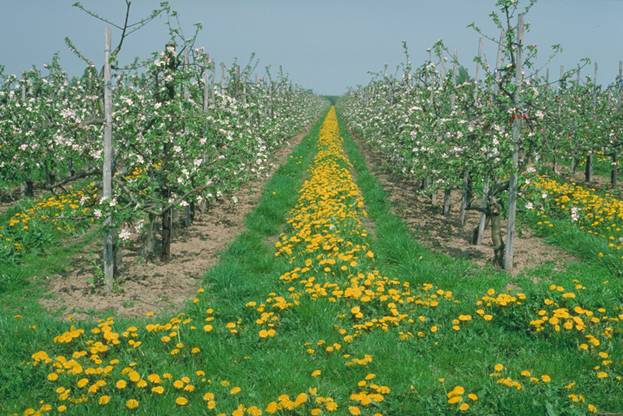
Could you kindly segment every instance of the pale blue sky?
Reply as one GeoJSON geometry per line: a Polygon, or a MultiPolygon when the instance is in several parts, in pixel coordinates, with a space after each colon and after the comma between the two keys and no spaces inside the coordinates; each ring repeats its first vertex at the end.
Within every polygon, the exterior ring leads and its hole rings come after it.
{"type": "MultiPolygon", "coordinates": [[[[443,39],[452,50],[456,50],[471,71],[473,67],[472,59],[477,49],[478,36],[467,25],[473,21],[490,30],[488,14],[494,7],[494,0],[313,0],[173,0],[172,5],[179,11],[183,22],[189,29],[193,22],[203,22],[204,28],[197,46],[205,46],[217,61],[231,62],[237,56],[245,64],[252,51],[257,53],[261,66],[282,64],[296,82],[325,94],[341,94],[350,86],[365,83],[369,78],[368,71],[379,71],[385,63],[394,66],[402,60],[400,41],[407,40],[415,63],[421,63],[426,57],[426,50],[436,39],[443,39]]],[[[62,64],[72,72],[81,70],[82,63],[67,50],[62,39],[67,35],[96,62],[102,62],[103,25],[70,6],[74,0],[2,0],[2,23],[0,27],[2,58],[0,64],[5,65],[9,73],[18,73],[33,64],[40,65],[48,61],[55,51],[61,52],[62,64]]],[[[552,75],[558,73],[560,64],[575,65],[581,57],[588,57],[599,62],[601,82],[610,82],[616,75],[619,60],[623,59],[623,0],[540,0],[527,19],[534,28],[527,38],[527,42],[548,47],[559,42],[565,51],[551,66],[552,75]]],[[[155,22],[129,38],[122,55],[122,62],[161,49],[167,33],[163,22],[155,22]]],[[[83,0],[83,4],[119,21],[123,0],[83,0]]],[[[134,17],[141,15],[157,6],[158,1],[135,0],[134,17]]],[[[489,60],[494,60],[493,47],[488,47],[487,52],[489,60]]]]}

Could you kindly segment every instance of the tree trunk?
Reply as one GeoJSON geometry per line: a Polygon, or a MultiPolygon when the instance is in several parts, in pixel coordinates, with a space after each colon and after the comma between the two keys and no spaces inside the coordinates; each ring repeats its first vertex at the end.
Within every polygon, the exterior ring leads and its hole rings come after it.
{"type": "Polygon", "coordinates": [[[47,161],[45,162],[44,163],[44,170],[45,182],[46,186],[50,187],[54,184],[56,179],[55,176],[55,163],[52,161],[47,161]]]}
{"type": "Polygon", "coordinates": [[[557,168],[557,158],[554,154],[552,162],[552,171],[555,175],[556,174],[558,173],[557,168]]]}
{"type": "Polygon", "coordinates": [[[191,225],[192,220],[191,219],[191,213],[190,206],[186,206],[184,212],[184,227],[187,228],[191,225]]]}
{"type": "Polygon", "coordinates": [[[74,166],[73,159],[69,159],[68,164],[69,177],[73,177],[75,175],[75,171],[74,166]]]}
{"type": "Polygon", "coordinates": [[[49,188],[50,187],[55,183],[55,176],[53,168],[46,163],[45,166],[45,174],[46,184],[49,188]]]}
{"type": "Polygon", "coordinates": [[[489,202],[489,209],[488,209],[490,220],[494,256],[493,261],[496,266],[504,267],[504,259],[505,247],[504,240],[502,236],[502,219],[499,204],[496,197],[490,197],[489,202]]]}
{"type": "Polygon", "coordinates": [[[592,174],[593,168],[592,169],[593,160],[593,156],[590,152],[587,156],[585,164],[585,182],[590,183],[592,180],[592,174]]]}
{"type": "Polygon", "coordinates": [[[615,188],[617,185],[618,167],[617,164],[617,157],[616,153],[615,153],[611,155],[611,166],[610,183],[612,188],[615,188]]]}
{"type": "MultiPolygon", "coordinates": [[[[162,261],[166,261],[170,258],[172,235],[173,208],[166,208],[161,215],[161,248],[160,257],[162,261]]],[[[160,196],[164,204],[168,204],[171,196],[171,190],[169,186],[167,175],[168,163],[170,158],[172,147],[170,139],[163,145],[161,174],[160,181],[160,196]]],[[[177,67],[175,44],[170,43],[165,46],[165,56],[167,59],[166,69],[171,72],[176,71],[177,67]]],[[[166,81],[165,86],[166,93],[163,98],[164,101],[171,101],[176,97],[175,81],[166,81]]],[[[169,126],[169,137],[174,137],[174,131],[171,131],[172,126],[169,126]]]]}
{"type": "Polygon", "coordinates": [[[483,212],[481,216],[481,221],[478,226],[475,227],[472,233],[472,237],[471,244],[476,245],[481,245],[484,237],[484,232],[486,228],[490,226],[490,220],[488,216],[483,212]]]}
{"type": "Polygon", "coordinates": [[[166,261],[170,259],[171,249],[172,225],[172,209],[170,208],[166,209],[161,217],[162,221],[161,225],[162,229],[162,234],[161,236],[162,244],[160,257],[162,261],[166,261]]]}
{"type": "Polygon", "coordinates": [[[460,224],[463,226],[466,220],[466,215],[467,205],[471,199],[473,190],[471,176],[468,172],[464,172],[464,180],[463,193],[460,207],[459,218],[460,224]]]}
{"type": "Polygon", "coordinates": [[[451,190],[447,188],[444,192],[443,211],[443,215],[447,217],[450,213],[451,207],[451,190]]]}
{"type": "MultiPolygon", "coordinates": [[[[483,237],[486,227],[488,218],[486,213],[482,212],[480,215],[479,224],[477,228],[476,227],[476,232],[475,237],[472,244],[478,245],[482,244],[483,237]]],[[[483,200],[488,201],[489,184],[486,182],[483,188],[483,200]]]]}
{"type": "Polygon", "coordinates": [[[22,188],[22,193],[23,197],[33,197],[34,195],[34,184],[32,180],[26,180],[22,188]]]}
{"type": "Polygon", "coordinates": [[[123,264],[123,253],[120,245],[118,241],[114,247],[114,271],[115,275],[119,275],[121,273],[121,269],[123,264]]]}
{"type": "Polygon", "coordinates": [[[142,254],[145,259],[150,259],[155,255],[156,251],[156,231],[158,227],[157,222],[157,218],[153,215],[149,213],[147,222],[144,226],[142,241],[142,254]]]}

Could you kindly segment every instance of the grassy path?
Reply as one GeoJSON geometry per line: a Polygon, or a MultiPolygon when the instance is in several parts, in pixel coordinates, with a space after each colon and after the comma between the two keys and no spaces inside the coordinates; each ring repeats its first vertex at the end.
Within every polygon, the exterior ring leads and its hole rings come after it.
{"type": "Polygon", "coordinates": [[[82,415],[112,414],[183,415],[418,415],[422,414],[577,415],[599,410],[619,411],[623,408],[621,325],[623,313],[617,306],[618,295],[589,273],[578,270],[569,275],[553,275],[541,284],[533,283],[530,276],[519,277],[510,292],[506,275],[429,251],[416,242],[400,219],[393,215],[382,188],[368,170],[354,143],[340,127],[333,108],[322,125],[315,128],[268,183],[258,207],[247,219],[247,230],[224,252],[220,264],[207,273],[204,286],[183,312],[166,320],[158,317],[138,321],[108,320],[91,325],[80,323],[74,327],[39,316],[0,317],[0,361],[9,364],[0,369],[0,412],[59,413],[82,415]]]}

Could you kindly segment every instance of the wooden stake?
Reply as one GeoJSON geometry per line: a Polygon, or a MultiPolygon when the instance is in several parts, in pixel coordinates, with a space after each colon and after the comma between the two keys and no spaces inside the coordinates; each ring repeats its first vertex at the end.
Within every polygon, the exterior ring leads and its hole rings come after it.
{"type": "MultiPolygon", "coordinates": [[[[444,216],[449,216],[451,209],[451,192],[452,192],[451,188],[446,188],[444,192],[443,213],[444,216]]],[[[451,79],[452,86],[454,86],[456,82],[456,79],[458,75],[458,67],[455,60],[453,65],[451,79]]],[[[453,88],[453,93],[451,94],[450,99],[451,112],[454,112],[456,107],[456,95],[453,88]]],[[[445,67],[443,67],[443,71],[445,72],[445,67]]]]}
{"type": "Polygon", "coordinates": [[[581,82],[581,67],[578,65],[576,76],[576,85],[579,86],[581,82]]]}
{"type": "MultiPolygon", "coordinates": [[[[558,105],[558,120],[561,120],[562,116],[562,109],[561,100],[563,84],[564,72],[564,65],[560,65],[559,85],[558,92],[558,98],[559,96],[558,105]]],[[[557,157],[556,150],[552,149],[553,154],[552,169],[554,174],[558,174],[557,167],[557,157]]]]}
{"type": "Polygon", "coordinates": [[[478,54],[479,62],[476,63],[475,72],[475,81],[474,100],[477,101],[478,97],[478,93],[480,78],[480,74],[481,64],[480,60],[482,60],[483,54],[484,41],[482,37],[479,38],[478,54]]]}
{"type": "MultiPolygon", "coordinates": [[[[452,77],[451,81],[453,86],[456,85],[456,80],[458,76],[458,68],[456,60],[453,64],[452,71],[452,77]]],[[[450,99],[451,110],[455,112],[456,106],[456,93],[455,95],[454,90],[453,88],[453,93],[451,94],[450,99]]],[[[455,56],[458,56],[458,53],[455,52],[455,56]]]]}
{"type": "Polygon", "coordinates": [[[619,61],[619,67],[618,80],[619,89],[617,97],[617,109],[621,111],[622,103],[622,95],[623,91],[621,89],[621,85],[623,82],[623,61],[619,61]]]}
{"type": "MultiPolygon", "coordinates": [[[[194,209],[194,202],[190,204],[188,204],[184,209],[183,227],[187,228],[191,226],[193,213],[194,209]]],[[[188,86],[186,82],[183,85],[183,97],[185,102],[190,102],[190,91],[188,86]]],[[[184,69],[187,70],[189,66],[189,50],[188,48],[184,50],[184,59],[183,61],[184,69]]],[[[185,133],[187,133],[187,130],[185,126],[185,133]]]]}
{"type": "MultiPolygon", "coordinates": [[[[103,163],[103,199],[110,202],[112,199],[112,172],[113,156],[112,133],[112,116],[113,112],[110,59],[111,45],[111,33],[110,28],[106,28],[105,33],[104,85],[104,121],[103,154],[104,158],[103,163]]],[[[108,214],[104,222],[103,263],[105,288],[108,293],[112,293],[114,278],[114,250],[113,223],[111,214],[108,214]]]]}
{"type": "MultiPolygon", "coordinates": [[[[616,148],[612,150],[611,159],[611,187],[614,188],[617,186],[618,176],[618,156],[616,148]]],[[[617,112],[620,112],[622,107],[622,98],[621,84],[623,81],[623,61],[619,61],[619,69],[617,81],[618,89],[617,98],[617,102],[616,106],[617,108],[617,112]]]]}
{"type": "MultiPolygon", "coordinates": [[[[513,143],[512,166],[512,170],[509,185],[508,216],[506,241],[504,257],[504,267],[507,271],[511,271],[513,267],[515,228],[517,200],[519,152],[521,121],[520,117],[515,117],[513,121],[512,134],[513,143]]],[[[525,27],[523,14],[519,14],[518,21],[516,63],[516,88],[514,94],[514,104],[516,111],[521,109],[521,99],[520,94],[523,81],[523,48],[525,27]]]]}
{"type": "Polygon", "coordinates": [[[546,70],[546,74],[545,78],[546,88],[549,89],[549,85],[550,71],[549,66],[546,70]]]}
{"type": "MultiPolygon", "coordinates": [[[[160,257],[162,261],[167,261],[170,259],[171,249],[173,217],[173,208],[166,208],[161,215],[161,250],[160,257]]],[[[165,55],[168,60],[166,67],[167,71],[171,72],[176,71],[178,65],[175,51],[176,45],[173,43],[168,43],[165,47],[165,55]]],[[[162,155],[162,172],[167,172],[167,166],[171,157],[172,146],[172,142],[165,142],[163,146],[162,155]]],[[[162,200],[167,201],[171,196],[171,190],[166,175],[161,176],[160,193],[162,200]]],[[[165,87],[166,93],[163,100],[169,102],[175,98],[176,94],[175,82],[171,81],[165,81],[165,87]]],[[[168,131],[171,137],[174,135],[174,132],[168,131]]]]}
{"type": "MultiPolygon", "coordinates": [[[[592,181],[593,163],[593,155],[592,153],[593,149],[590,149],[586,159],[585,168],[585,182],[589,183],[592,181]]],[[[594,63],[593,86],[592,100],[593,104],[593,110],[594,112],[596,107],[597,101],[597,78],[598,66],[597,62],[594,63]]]]}
{"type": "MultiPolygon", "coordinates": [[[[184,69],[187,70],[187,69],[189,65],[189,49],[185,49],[184,51],[183,64],[184,69]]],[[[187,84],[186,81],[183,85],[183,97],[185,101],[189,100],[190,98],[190,92],[187,84]]]]}
{"type": "Polygon", "coordinates": [[[212,61],[212,65],[210,69],[210,82],[211,86],[210,91],[210,96],[213,97],[216,93],[218,87],[216,71],[216,63],[212,61]]]}
{"type": "Polygon", "coordinates": [[[220,65],[221,69],[221,81],[220,85],[221,93],[224,93],[226,86],[226,68],[224,63],[222,61],[220,65]]]}
{"type": "MultiPolygon", "coordinates": [[[[30,171],[26,174],[28,175],[26,180],[22,183],[21,188],[21,193],[23,197],[34,197],[34,184],[30,171]]],[[[21,105],[25,105],[27,98],[27,81],[25,77],[21,81],[21,105]]]]}
{"type": "Polygon", "coordinates": [[[206,68],[203,73],[203,81],[204,85],[203,92],[203,110],[204,112],[208,112],[209,106],[210,94],[209,71],[207,66],[209,65],[209,59],[210,58],[206,57],[206,68]]]}

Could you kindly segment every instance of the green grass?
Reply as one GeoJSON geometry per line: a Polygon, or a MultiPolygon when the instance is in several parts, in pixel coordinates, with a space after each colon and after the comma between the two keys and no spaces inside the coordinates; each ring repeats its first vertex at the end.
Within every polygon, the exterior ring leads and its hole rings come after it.
{"type": "Polygon", "coordinates": [[[554,227],[540,225],[537,223],[545,218],[529,213],[524,213],[523,218],[524,222],[530,227],[546,242],[561,248],[577,258],[582,267],[589,265],[594,275],[603,276],[607,276],[619,278],[623,273],[622,264],[616,253],[608,247],[608,242],[605,238],[590,234],[582,230],[568,219],[560,219],[549,217],[545,217],[554,227]],[[599,252],[605,254],[603,257],[598,256],[599,252]]]}
{"type": "MultiPolygon", "coordinates": [[[[273,249],[266,240],[270,237],[277,234],[297,196],[293,189],[298,189],[315,150],[314,145],[319,129],[318,123],[277,171],[264,190],[259,205],[246,219],[247,229],[235,240],[221,257],[221,262],[207,274],[205,281],[207,290],[214,294],[211,306],[223,311],[223,319],[233,318],[245,311],[243,300],[263,294],[274,285],[275,278],[284,270],[284,264],[274,260],[273,249]]],[[[41,376],[41,372],[23,368],[33,352],[54,347],[51,342],[52,337],[65,331],[68,324],[49,316],[34,300],[42,295],[42,286],[34,284],[24,291],[8,290],[0,294],[0,302],[4,309],[0,321],[0,361],[7,364],[0,367],[0,413],[20,410],[27,405],[35,405],[47,383],[41,376]],[[15,314],[23,315],[22,319],[14,319],[15,314]]],[[[235,337],[222,345],[208,345],[206,359],[180,367],[180,371],[189,371],[194,367],[217,373],[233,371],[232,378],[237,377],[237,372],[260,371],[251,369],[238,369],[229,359],[247,361],[246,356],[254,353],[250,340],[240,342],[235,337]]],[[[26,277],[39,276],[60,271],[75,252],[76,248],[54,251],[46,258],[28,258],[28,271],[20,274],[19,281],[26,277]]],[[[157,403],[150,409],[147,405],[141,410],[148,414],[164,414],[157,403]]],[[[262,357],[262,361],[278,360],[282,351],[289,348],[276,348],[275,356],[262,357]]],[[[119,319],[119,325],[132,324],[143,325],[148,321],[119,319]]],[[[87,407],[75,414],[91,414],[98,409],[87,407]]],[[[194,341],[201,346],[206,343],[205,335],[194,341]]],[[[102,414],[112,414],[111,406],[101,410],[102,414]]],[[[188,313],[197,313],[196,307],[189,304],[188,313]]],[[[152,357],[155,364],[161,357],[152,357]]],[[[283,376],[287,377],[289,371],[283,371],[283,376]]],[[[253,385],[256,381],[249,381],[249,385],[253,385]]],[[[204,412],[197,410],[197,415],[204,412]]]]}
{"type": "MultiPolygon", "coordinates": [[[[376,226],[376,235],[380,237],[375,243],[382,269],[393,275],[417,281],[429,281],[442,288],[452,290],[464,305],[449,309],[440,320],[450,320],[463,313],[490,287],[502,292],[510,281],[521,288],[528,298],[545,298],[548,284],[558,284],[572,289],[574,279],[588,288],[582,294],[582,305],[586,307],[607,306],[615,312],[621,303],[622,284],[594,254],[602,243],[570,227],[561,227],[549,235],[548,242],[565,248],[578,256],[578,261],[570,261],[562,271],[556,271],[552,264],[529,270],[514,278],[488,267],[481,268],[466,261],[430,251],[418,243],[402,221],[394,215],[382,187],[370,172],[347,131],[343,128],[342,135],[347,138],[345,145],[356,172],[358,182],[363,191],[370,216],[376,226]],[[539,283],[534,283],[533,278],[538,278],[539,283]]],[[[596,381],[590,370],[594,361],[577,353],[576,346],[530,334],[526,325],[516,324],[523,327],[521,332],[511,325],[486,324],[480,320],[464,333],[446,336],[433,347],[419,349],[414,362],[418,369],[427,368],[421,377],[410,377],[421,395],[430,395],[439,390],[437,377],[445,377],[447,385],[473,386],[479,391],[493,390],[488,376],[494,363],[499,362],[514,370],[532,369],[551,375],[557,383],[576,381],[580,385],[584,384],[588,401],[593,400],[609,411],[623,411],[623,390],[620,383],[604,385],[596,381]],[[616,390],[619,397],[610,395],[616,390]]],[[[517,399],[501,394],[488,410],[502,414],[544,414],[546,400],[554,401],[555,395],[549,398],[541,396],[554,393],[547,389],[517,399]]],[[[419,406],[410,411],[427,412],[430,408],[419,406]]],[[[408,377],[409,366],[405,365],[406,369],[400,377],[408,377]]],[[[622,352],[620,341],[616,348],[619,358],[622,352]]]]}
{"type": "Polygon", "coordinates": [[[26,254],[19,263],[8,261],[0,261],[0,311],[7,313],[17,311],[30,304],[32,293],[38,286],[37,278],[48,276],[63,272],[67,267],[67,263],[88,244],[100,234],[91,230],[70,239],[65,239],[64,244],[60,246],[48,247],[45,253],[38,252],[26,254]]]}
{"type": "MultiPolygon", "coordinates": [[[[611,170],[611,163],[609,158],[604,156],[593,156],[593,175],[601,176],[608,179],[610,178],[611,170]]],[[[564,159],[558,161],[558,167],[559,171],[562,167],[562,173],[567,174],[571,174],[571,169],[572,163],[571,159],[564,159]]],[[[580,160],[575,170],[583,174],[585,170],[585,166],[586,158],[580,160]]],[[[548,173],[551,173],[551,169],[550,169],[548,173]]]]}
{"type": "Polygon", "coordinates": [[[72,239],[80,239],[92,229],[93,219],[91,212],[94,198],[87,198],[87,203],[83,205],[82,196],[89,196],[96,186],[93,182],[82,181],[73,185],[69,191],[57,194],[50,192],[43,193],[35,198],[23,198],[8,207],[5,212],[0,213],[0,293],[8,286],[14,285],[15,281],[21,274],[20,267],[31,268],[30,263],[36,263],[38,257],[44,257],[55,251],[57,246],[66,242],[70,245],[72,239]]]}
{"type": "MultiPolygon", "coordinates": [[[[475,317],[476,300],[490,288],[503,292],[511,278],[506,273],[434,252],[419,244],[402,220],[392,213],[390,204],[379,182],[369,171],[350,136],[342,129],[347,153],[353,165],[353,174],[365,198],[366,208],[377,232],[370,243],[377,256],[376,265],[383,273],[409,283],[413,287],[429,282],[453,293],[454,302],[441,302],[437,308],[421,307],[421,315],[426,316],[426,323],[406,323],[386,331],[373,331],[346,345],[334,327],[345,326],[344,305],[324,299],[315,302],[303,297],[297,307],[283,312],[276,337],[258,341],[255,311],[245,306],[248,301],[263,301],[270,292],[285,293],[288,286],[277,278],[290,267],[283,258],[275,258],[271,239],[281,231],[315,153],[319,128],[317,124],[264,188],[258,207],[246,218],[246,229],[222,254],[219,264],[207,272],[204,282],[205,293],[183,310],[193,323],[181,325],[176,338],[185,344],[182,354],[166,355],[159,337],[140,337],[145,342],[138,351],[127,347],[115,355],[124,363],[135,362],[141,374],[171,372],[176,379],[188,374],[198,391],[194,393],[175,392],[170,387],[161,399],[132,387],[120,393],[108,386],[112,399],[106,407],[91,403],[69,406],[67,414],[86,415],[125,414],[125,398],[137,397],[141,404],[134,414],[157,415],[183,414],[194,415],[211,414],[199,399],[182,409],[173,404],[176,396],[199,397],[207,390],[217,395],[217,411],[230,413],[241,403],[262,407],[285,392],[291,397],[317,386],[319,395],[332,397],[340,404],[336,414],[347,414],[351,394],[359,390],[356,383],[369,373],[377,374],[374,382],[392,388],[377,410],[386,415],[456,414],[456,406],[448,405],[446,392],[458,384],[479,395],[469,414],[488,415],[562,415],[583,414],[583,408],[570,409],[564,385],[573,380],[580,386],[572,390],[586,395],[586,400],[608,411],[623,411],[623,390],[613,378],[598,381],[590,368],[596,363],[592,355],[578,352],[575,338],[531,333],[527,324],[541,307],[543,298],[554,297],[546,287],[552,282],[573,290],[573,278],[588,287],[577,295],[585,308],[621,304],[621,292],[618,285],[605,285],[601,282],[612,277],[600,263],[581,259],[558,272],[549,264],[511,279],[528,296],[523,305],[499,310],[491,322],[475,317]],[[503,363],[526,386],[520,393],[500,385],[490,376],[496,363],[503,363]],[[552,382],[532,385],[516,373],[525,369],[552,376],[552,382]],[[365,353],[373,355],[373,361],[365,367],[347,367],[342,352],[361,359],[365,353]],[[475,318],[457,331],[451,330],[451,320],[467,312],[475,318]],[[207,308],[215,309],[214,331],[206,334],[202,329],[207,308]],[[318,341],[342,343],[341,353],[327,353],[316,345],[318,341]],[[398,331],[426,331],[426,337],[412,337],[401,342],[398,331]],[[230,334],[223,326],[228,322],[239,322],[239,334],[230,334]],[[231,386],[241,386],[242,392],[234,397],[227,392],[231,386]],[[192,355],[186,350],[192,346],[201,347],[201,353],[192,355]],[[318,368],[323,373],[316,379],[309,374],[318,368]],[[195,370],[205,371],[206,376],[193,376],[195,370]],[[232,382],[228,388],[220,384],[224,379],[232,382]],[[305,352],[310,346],[317,350],[313,355],[305,352]],[[429,332],[432,325],[440,327],[437,333],[429,332]]],[[[0,294],[0,304],[5,305],[0,320],[0,413],[5,414],[54,400],[53,388],[76,378],[65,377],[53,384],[45,379],[48,369],[28,366],[32,352],[44,350],[51,354],[69,354],[80,341],[68,346],[51,343],[52,338],[68,329],[68,324],[46,314],[34,301],[42,292],[35,283],[24,294],[14,288],[0,294]],[[14,313],[24,316],[15,320],[14,313]]],[[[71,255],[70,249],[49,264],[33,263],[29,276],[40,276],[60,267],[71,255]]],[[[116,319],[114,326],[119,333],[132,324],[140,328],[151,322],[167,323],[168,317],[149,319],[116,319]]],[[[609,343],[609,352],[620,362],[622,346],[609,343]]],[[[93,323],[84,322],[78,326],[89,329],[93,323]]],[[[374,414],[370,408],[364,414],[374,414]]],[[[306,412],[281,414],[310,414],[306,412]]]]}

